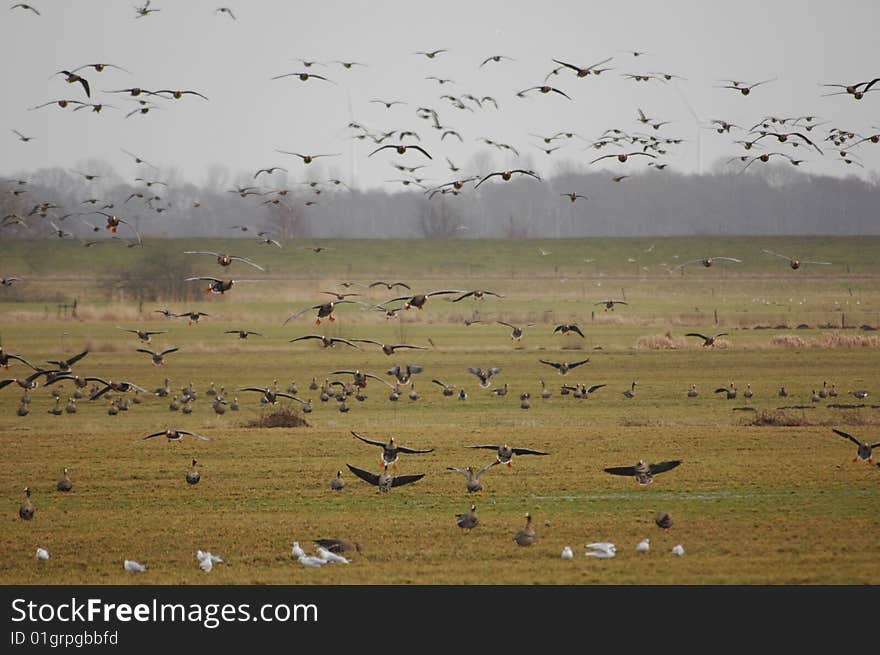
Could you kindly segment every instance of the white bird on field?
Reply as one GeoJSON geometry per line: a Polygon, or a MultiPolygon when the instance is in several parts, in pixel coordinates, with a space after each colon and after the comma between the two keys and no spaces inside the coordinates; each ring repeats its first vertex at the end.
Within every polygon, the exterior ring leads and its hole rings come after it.
{"type": "Polygon", "coordinates": [[[304,550],[300,546],[298,541],[294,541],[291,552],[292,557],[298,558],[306,556],[304,550]]]}
{"type": "Polygon", "coordinates": [[[349,560],[344,557],[330,551],[323,546],[319,546],[316,551],[318,558],[328,563],[341,563],[348,564],[349,560]]]}
{"type": "Polygon", "coordinates": [[[562,551],[561,555],[562,559],[569,560],[573,558],[573,552],[570,546],[565,546],[562,551]]]}
{"type": "Polygon", "coordinates": [[[613,558],[616,554],[616,548],[615,544],[608,542],[593,542],[595,543],[586,544],[586,548],[590,549],[584,554],[588,557],[605,558],[613,558]]]}
{"type": "Polygon", "coordinates": [[[221,563],[224,561],[221,557],[214,555],[209,551],[197,550],[196,557],[200,562],[206,559],[210,559],[214,563],[221,563]]]}
{"type": "Polygon", "coordinates": [[[672,553],[679,556],[683,555],[685,551],[684,550],[683,545],[679,544],[672,548],[672,553]]]}
{"type": "Polygon", "coordinates": [[[203,559],[199,560],[199,568],[205,572],[210,573],[213,568],[213,561],[210,557],[206,557],[203,559]]]}
{"type": "Polygon", "coordinates": [[[315,556],[303,555],[298,558],[299,562],[306,567],[315,568],[321,567],[327,563],[327,561],[315,556]]]}
{"type": "Polygon", "coordinates": [[[50,558],[48,550],[41,547],[36,548],[36,558],[39,560],[47,560],[50,558]]]}
{"type": "Polygon", "coordinates": [[[636,545],[636,551],[640,553],[644,553],[649,551],[650,547],[649,539],[645,538],[636,545]]]}
{"type": "Polygon", "coordinates": [[[132,572],[143,572],[147,570],[146,566],[135,561],[126,559],[124,562],[124,570],[132,572]]]}

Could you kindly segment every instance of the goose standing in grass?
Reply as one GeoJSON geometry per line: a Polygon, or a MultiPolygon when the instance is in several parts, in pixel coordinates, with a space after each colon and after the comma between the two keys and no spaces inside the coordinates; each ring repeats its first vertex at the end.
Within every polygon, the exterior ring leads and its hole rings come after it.
{"type": "Polygon", "coordinates": [[[737,394],[737,389],[734,383],[731,383],[729,387],[722,387],[715,390],[715,393],[722,393],[726,394],[726,398],[729,400],[735,399],[737,394]]]}
{"type": "Polygon", "coordinates": [[[340,491],[344,489],[345,483],[342,477],[342,470],[338,470],[335,477],[331,480],[330,485],[331,490],[340,491]]]}
{"type": "Polygon", "coordinates": [[[652,484],[654,476],[660,473],[668,471],[680,465],[683,460],[672,460],[649,464],[645,463],[642,459],[634,466],[607,467],[604,471],[613,475],[629,476],[634,477],[637,482],[642,486],[652,484]]]}
{"type": "Polygon", "coordinates": [[[476,508],[475,504],[472,504],[468,513],[457,514],[455,518],[457,526],[463,530],[461,531],[467,530],[468,532],[479,525],[479,520],[476,514],[476,508]]]}
{"type": "Polygon", "coordinates": [[[31,490],[29,486],[24,489],[25,497],[20,506],[19,511],[19,515],[22,520],[30,520],[34,517],[35,507],[31,499],[31,490]]]}
{"type": "Polygon", "coordinates": [[[747,387],[743,394],[746,399],[751,399],[754,395],[749,383],[748,385],[747,383],[747,387]]]}
{"type": "Polygon", "coordinates": [[[72,487],[72,482],[69,476],[69,470],[67,466],[63,470],[63,477],[58,480],[56,487],[58,491],[63,492],[67,492],[71,491],[72,487]]]}
{"type": "Polygon", "coordinates": [[[834,428],[833,432],[843,437],[848,439],[857,445],[858,448],[856,457],[853,460],[853,462],[860,460],[872,463],[872,449],[880,447],[880,442],[870,444],[862,441],[852,435],[834,428]]]}
{"type": "Polygon", "coordinates": [[[471,465],[463,469],[452,467],[447,467],[447,470],[453,471],[464,475],[466,479],[466,487],[468,493],[481,493],[483,490],[483,486],[480,480],[481,475],[499,463],[497,460],[476,471],[471,465]]]}
{"type": "Polygon", "coordinates": [[[856,398],[862,400],[866,399],[869,395],[869,391],[865,389],[858,390],[852,390],[847,393],[852,395],[856,398]]]}
{"type": "Polygon", "coordinates": [[[631,388],[622,392],[625,397],[629,399],[634,398],[635,394],[635,387],[637,386],[637,382],[633,381],[631,384],[631,388]]]}
{"type": "Polygon", "coordinates": [[[637,544],[636,549],[635,547],[636,552],[641,553],[645,553],[649,552],[650,548],[650,542],[649,538],[645,538],[637,544]]]}
{"type": "Polygon", "coordinates": [[[658,511],[655,517],[655,524],[662,529],[667,529],[671,528],[673,524],[673,520],[671,514],[665,511],[658,511]]]}
{"type": "Polygon", "coordinates": [[[189,485],[193,485],[197,484],[200,480],[200,472],[196,469],[197,461],[196,459],[192,459],[191,466],[187,471],[185,477],[186,481],[189,485]]]}
{"type": "Polygon", "coordinates": [[[552,396],[552,392],[546,388],[545,382],[542,378],[540,381],[542,389],[541,394],[540,394],[542,399],[548,399],[552,396]]]}
{"type": "Polygon", "coordinates": [[[778,396],[781,397],[786,397],[789,395],[787,390],[785,386],[783,386],[785,385],[781,386],[778,392],[778,396]]]}
{"type": "Polygon", "coordinates": [[[534,545],[536,538],[536,534],[532,524],[532,518],[529,512],[525,514],[526,523],[523,529],[516,533],[513,539],[518,545],[524,547],[534,545]]]}
{"type": "Polygon", "coordinates": [[[439,385],[442,389],[442,394],[447,397],[454,395],[454,391],[457,385],[451,384],[447,384],[437,379],[432,379],[432,383],[439,385]]]}

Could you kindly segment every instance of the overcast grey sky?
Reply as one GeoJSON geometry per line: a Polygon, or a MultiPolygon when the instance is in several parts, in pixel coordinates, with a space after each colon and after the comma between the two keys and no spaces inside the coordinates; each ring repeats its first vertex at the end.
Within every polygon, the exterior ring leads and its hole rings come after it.
{"type": "MultiPolygon", "coordinates": [[[[439,183],[455,179],[444,163],[447,156],[469,173],[479,150],[490,152],[497,167],[528,166],[547,176],[563,161],[586,167],[595,156],[618,151],[585,149],[588,141],[571,140],[550,156],[538,150],[539,140],[528,135],[572,131],[592,141],[609,128],[646,131],[636,120],[639,107],[651,118],[672,122],[652,134],[687,140],[660,159],[679,172],[696,172],[699,160],[697,128],[686,102],[703,121],[718,117],[749,128],[764,116],[816,115],[830,123],[809,133],[821,140],[833,125],[867,136],[880,132],[880,90],[857,101],[847,94],[823,98],[820,83],[856,83],[880,76],[879,3],[858,0],[781,2],[617,1],[447,1],[441,3],[271,0],[227,1],[237,20],[215,10],[223,1],[153,0],[154,14],[135,19],[134,0],[32,0],[41,17],[22,9],[0,10],[0,50],[4,63],[3,101],[0,105],[0,176],[54,166],[81,168],[90,158],[102,158],[131,180],[141,172],[121,148],[199,185],[213,163],[252,174],[259,168],[278,164],[290,170],[289,183],[334,175],[365,189],[402,176],[390,164],[433,164],[419,173],[439,183]],[[375,131],[416,130],[434,162],[411,150],[400,157],[386,151],[366,157],[377,146],[368,140],[353,140],[352,119],[375,131]],[[113,63],[129,70],[80,71],[92,84],[92,101],[117,105],[97,113],[52,107],[28,108],[60,98],[87,101],[80,86],[52,73],[92,63],[113,63]],[[135,105],[126,95],[102,92],[131,87],[196,90],[207,96],[158,101],[159,110],[123,118],[135,105]],[[519,99],[515,92],[542,83],[556,58],[586,67],[610,56],[612,70],[578,79],[566,70],[549,81],[569,95],[531,93],[519,99]],[[501,109],[461,110],[439,97],[443,94],[495,97],[501,109]],[[418,106],[436,108],[442,124],[461,133],[465,143],[441,135],[415,113],[418,106]],[[752,82],[777,78],[748,95],[715,86],[724,79],[752,82]],[[658,71],[683,76],[668,82],[632,82],[621,75],[658,71]],[[520,160],[477,142],[481,136],[513,145],[523,154],[520,160]],[[276,148],[310,154],[343,153],[307,166],[276,148]],[[271,81],[271,76],[300,71],[321,74],[338,84],[289,77],[271,81]],[[430,59],[412,52],[443,48],[450,50],[430,59]],[[479,65],[486,57],[497,54],[516,59],[479,65]],[[370,99],[405,100],[389,110],[370,99]],[[358,61],[368,66],[346,69],[332,60],[358,61]],[[304,69],[298,57],[329,63],[304,69]],[[34,140],[24,143],[11,132],[14,128],[34,140]],[[455,80],[441,86],[427,75],[455,80]],[[638,58],[625,50],[645,51],[638,58]]],[[[877,176],[880,147],[869,142],[856,149],[864,169],[844,165],[828,143],[823,157],[805,147],[785,150],[805,160],[802,170],[839,175],[877,176]]],[[[703,170],[720,157],[747,154],[731,142],[744,136],[700,130],[703,170]]],[[[610,159],[597,164],[617,173],[643,169],[646,156],[622,164],[610,159]]]]}

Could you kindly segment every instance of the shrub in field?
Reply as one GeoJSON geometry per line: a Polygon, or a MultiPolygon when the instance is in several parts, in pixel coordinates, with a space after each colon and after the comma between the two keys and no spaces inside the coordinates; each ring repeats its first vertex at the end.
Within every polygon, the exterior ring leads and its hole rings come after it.
{"type": "Polygon", "coordinates": [[[874,335],[852,334],[841,334],[836,332],[816,337],[807,338],[796,335],[775,335],[770,342],[775,346],[789,348],[843,348],[860,347],[875,348],[880,347],[880,337],[874,335]]]}
{"type": "Polygon", "coordinates": [[[165,249],[158,249],[137,263],[118,272],[112,277],[103,282],[104,288],[113,299],[124,300],[135,300],[139,302],[153,302],[158,300],[181,301],[196,299],[205,289],[202,283],[186,282],[185,278],[197,275],[193,267],[193,260],[182,254],[172,253],[165,249]]]}
{"type": "Polygon", "coordinates": [[[276,409],[270,413],[265,414],[244,424],[245,427],[262,428],[289,427],[310,427],[310,425],[296,409],[284,407],[276,409]]]}

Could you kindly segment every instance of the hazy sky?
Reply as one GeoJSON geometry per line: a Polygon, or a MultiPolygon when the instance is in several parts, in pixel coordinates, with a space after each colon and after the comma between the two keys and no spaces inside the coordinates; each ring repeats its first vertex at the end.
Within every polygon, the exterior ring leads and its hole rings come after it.
{"type": "MultiPolygon", "coordinates": [[[[721,134],[698,128],[686,103],[705,121],[717,117],[749,128],[764,116],[816,115],[829,124],[808,133],[820,141],[834,125],[868,136],[880,132],[880,89],[858,101],[847,95],[823,97],[820,83],[856,83],[880,76],[879,3],[860,0],[778,2],[622,1],[445,1],[441,3],[271,0],[229,1],[236,20],[214,10],[222,4],[197,0],[154,0],[155,13],[136,20],[133,0],[32,0],[41,17],[23,9],[0,10],[0,50],[4,64],[3,101],[0,106],[0,176],[54,166],[82,169],[90,158],[104,158],[128,178],[144,173],[119,149],[124,148],[184,180],[203,184],[213,163],[252,175],[258,168],[279,165],[289,169],[289,183],[334,175],[365,188],[402,176],[390,164],[433,164],[418,173],[438,183],[453,180],[445,156],[469,172],[479,151],[490,152],[497,167],[531,166],[542,175],[552,174],[561,161],[587,167],[593,157],[619,151],[585,149],[609,127],[687,140],[660,159],[679,172],[697,171],[699,131],[704,171],[719,157],[749,154],[731,142],[743,133],[721,134]],[[367,158],[376,145],[368,140],[352,140],[351,120],[376,131],[417,130],[433,162],[413,150],[399,157],[387,150],[367,158]],[[92,101],[116,105],[100,113],[50,106],[30,111],[30,107],[61,98],[88,101],[79,84],[69,84],[54,72],[93,63],[112,63],[130,70],[79,71],[92,83],[92,101]],[[519,99],[515,92],[542,83],[556,58],[586,67],[610,56],[613,70],[579,79],[565,70],[548,82],[574,98],[533,92],[519,99]],[[127,88],[196,90],[207,96],[157,101],[160,109],[123,118],[135,105],[127,95],[103,92],[127,88]],[[461,110],[440,95],[494,96],[501,109],[461,110]],[[565,146],[548,157],[531,134],[549,134],[570,130],[588,139],[555,142],[565,146]],[[465,141],[445,138],[415,113],[418,106],[437,109],[441,124],[459,132],[465,141]],[[746,95],[715,87],[724,79],[752,82],[778,78],[746,95]],[[623,73],[669,72],[686,80],[632,82],[623,73]],[[276,148],[308,154],[342,153],[307,166],[276,148]],[[523,156],[520,160],[478,142],[480,136],[515,146],[523,156]],[[337,83],[289,78],[270,80],[272,76],[300,70],[323,75],[337,83]],[[652,118],[672,122],[655,132],[636,121],[638,107],[652,118]],[[515,58],[478,67],[485,58],[495,54],[515,58]],[[412,52],[448,48],[432,60],[412,52]],[[389,110],[370,99],[405,100],[389,110]],[[333,60],[358,61],[368,66],[345,69],[333,60]],[[329,63],[304,69],[298,57],[329,63]],[[35,140],[23,143],[11,132],[14,128],[35,140]],[[427,75],[455,80],[441,86],[427,75]],[[638,58],[626,50],[645,51],[638,58]]],[[[880,146],[867,142],[856,151],[864,169],[844,165],[828,143],[823,157],[805,147],[785,150],[805,160],[802,170],[840,175],[876,176],[880,165],[880,146]]],[[[594,166],[622,173],[645,168],[646,156],[622,164],[608,159],[594,166]]],[[[767,140],[767,153],[781,148],[767,140]]]]}

